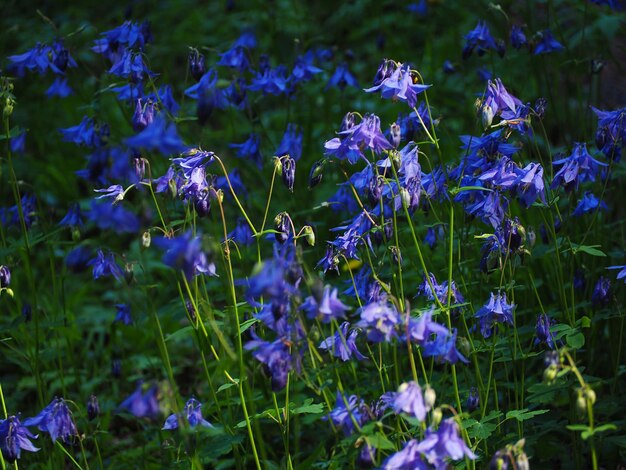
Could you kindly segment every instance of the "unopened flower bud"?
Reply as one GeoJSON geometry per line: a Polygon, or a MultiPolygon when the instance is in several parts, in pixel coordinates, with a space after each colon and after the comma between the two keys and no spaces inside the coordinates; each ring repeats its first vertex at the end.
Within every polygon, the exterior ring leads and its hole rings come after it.
{"type": "Polygon", "coordinates": [[[314,246],[315,244],[316,239],[315,238],[315,234],[313,228],[309,225],[307,225],[303,227],[303,234],[305,238],[305,239],[310,246],[314,246]]]}
{"type": "Polygon", "coordinates": [[[556,378],[558,371],[558,367],[554,365],[551,365],[545,369],[543,374],[543,378],[544,382],[548,383],[552,383],[556,378]]]}
{"type": "Polygon", "coordinates": [[[274,157],[273,159],[275,171],[279,176],[282,176],[283,169],[282,160],[280,157],[274,157]]]}
{"type": "Polygon", "coordinates": [[[585,396],[581,390],[580,389],[577,395],[576,406],[576,407],[579,413],[582,415],[586,412],[587,408],[587,400],[585,396]]]}
{"type": "Polygon", "coordinates": [[[98,401],[96,396],[95,395],[91,395],[88,401],[87,406],[87,414],[88,418],[90,421],[94,419],[100,414],[100,410],[98,401]]]}
{"type": "Polygon", "coordinates": [[[494,113],[492,107],[486,104],[482,107],[482,109],[481,114],[483,126],[484,128],[488,128],[491,124],[495,114],[494,113]]]}
{"type": "Polygon", "coordinates": [[[0,288],[6,288],[10,285],[11,279],[11,273],[8,267],[3,265],[0,265],[0,288]]]}
{"type": "Polygon", "coordinates": [[[427,408],[431,408],[434,406],[436,399],[436,393],[434,389],[428,385],[425,389],[424,392],[424,404],[425,404],[427,408]]]}
{"type": "Polygon", "coordinates": [[[401,142],[401,128],[398,124],[394,122],[390,127],[391,142],[395,148],[398,148],[401,142]]]}
{"type": "Polygon", "coordinates": [[[294,159],[287,155],[287,156],[282,157],[282,178],[285,185],[291,193],[293,192],[294,182],[295,184],[295,179],[296,163],[294,159]]]}
{"type": "Polygon", "coordinates": [[[149,231],[145,231],[142,235],[142,246],[145,248],[149,248],[151,244],[151,235],[149,231]]]}
{"type": "Polygon", "coordinates": [[[308,188],[311,189],[316,186],[320,183],[323,177],[323,172],[324,166],[326,161],[322,159],[314,163],[311,169],[309,176],[308,184],[308,188]]]}
{"type": "Polygon", "coordinates": [[[596,400],[596,394],[594,390],[590,388],[587,388],[585,391],[585,395],[587,399],[591,404],[591,405],[595,404],[596,400]]]}
{"type": "Polygon", "coordinates": [[[395,263],[401,265],[402,263],[402,258],[401,253],[399,247],[395,246],[390,246],[389,249],[391,253],[392,258],[395,263]]]}
{"type": "Polygon", "coordinates": [[[441,408],[437,408],[433,410],[432,415],[431,426],[436,426],[441,422],[443,414],[441,408]]]}

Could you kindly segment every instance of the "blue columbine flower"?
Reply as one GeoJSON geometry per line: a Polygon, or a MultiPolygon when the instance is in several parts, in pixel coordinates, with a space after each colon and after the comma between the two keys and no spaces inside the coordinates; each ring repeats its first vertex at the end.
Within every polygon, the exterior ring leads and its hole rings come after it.
{"type": "Polygon", "coordinates": [[[282,65],[280,65],[273,69],[269,67],[255,76],[248,87],[248,90],[253,91],[262,91],[274,95],[278,95],[289,92],[287,73],[287,69],[282,65]]]}
{"type": "Polygon", "coordinates": [[[94,199],[110,198],[113,199],[112,203],[114,204],[121,201],[124,196],[124,188],[120,185],[112,185],[107,188],[101,189],[95,189],[94,191],[103,195],[98,196],[94,199]]]}
{"type": "Polygon", "coordinates": [[[518,196],[523,205],[527,208],[539,198],[540,201],[545,204],[545,186],[543,178],[543,167],[538,163],[531,163],[522,169],[517,170],[518,175],[513,185],[514,187],[514,191],[518,196]]]}
{"type": "Polygon", "coordinates": [[[424,421],[429,410],[432,406],[432,403],[426,404],[423,397],[421,387],[416,382],[412,381],[407,383],[404,383],[399,387],[397,392],[394,396],[392,407],[397,414],[404,412],[413,416],[420,421],[424,421]]]}
{"type": "Polygon", "coordinates": [[[493,37],[492,37],[485,21],[479,21],[476,27],[465,36],[466,43],[463,49],[462,55],[463,59],[469,58],[475,49],[477,53],[480,57],[488,50],[498,50],[498,47],[493,37]]]}
{"type": "Polygon", "coordinates": [[[209,69],[201,78],[198,83],[185,90],[185,95],[198,101],[197,110],[198,117],[202,124],[210,117],[214,109],[223,109],[227,108],[229,103],[225,94],[224,90],[217,86],[218,80],[218,73],[213,69],[209,69]]]}
{"type": "Polygon", "coordinates": [[[137,53],[130,49],[125,49],[121,56],[112,66],[109,70],[109,73],[116,76],[127,79],[134,84],[139,83],[146,77],[156,75],[148,69],[144,61],[142,54],[137,53]]]}
{"type": "Polygon", "coordinates": [[[249,160],[253,162],[261,169],[263,161],[262,155],[260,149],[260,137],[255,134],[250,134],[247,140],[240,144],[230,144],[229,146],[237,150],[235,154],[236,157],[249,160]]]}
{"type": "Polygon", "coordinates": [[[315,55],[313,51],[309,50],[303,55],[297,57],[291,74],[289,80],[292,85],[312,79],[314,75],[321,73],[321,69],[313,65],[313,61],[315,60],[315,55]]]}
{"type": "MultiPolygon", "coordinates": [[[[419,285],[417,295],[423,295],[430,301],[435,301],[436,297],[443,305],[447,304],[448,294],[448,281],[441,282],[443,284],[438,284],[435,275],[431,273],[429,275],[431,283],[424,277],[424,281],[419,285]]],[[[450,286],[451,296],[451,305],[462,303],[466,300],[465,299],[456,286],[456,284],[453,280],[450,286]]]]}
{"type": "Polygon", "coordinates": [[[402,101],[407,103],[413,109],[417,103],[417,95],[428,89],[431,85],[419,85],[416,82],[418,76],[411,71],[409,64],[401,64],[385,59],[388,63],[388,69],[391,73],[387,72],[384,79],[370,88],[363,90],[366,92],[371,92],[380,91],[383,98],[402,101]]]}
{"type": "Polygon", "coordinates": [[[523,31],[521,26],[513,25],[511,29],[510,36],[510,42],[513,48],[518,49],[528,44],[527,39],[523,31]]]}
{"type": "Polygon", "coordinates": [[[124,275],[122,268],[115,262],[115,255],[111,252],[107,252],[106,256],[102,250],[98,250],[96,257],[90,260],[87,264],[93,267],[93,278],[98,279],[103,276],[108,276],[112,275],[118,281],[122,279],[124,275]]]}
{"type": "Polygon", "coordinates": [[[63,398],[56,398],[36,416],[25,420],[23,426],[37,426],[39,430],[49,433],[54,442],[59,438],[66,443],[70,436],[74,436],[78,434],[76,427],[73,420],[72,414],[63,398]]]}
{"type": "Polygon", "coordinates": [[[597,210],[608,210],[608,206],[606,204],[603,200],[599,200],[591,191],[585,191],[582,198],[579,201],[576,207],[572,213],[573,216],[581,216],[588,213],[593,212],[597,210]]]}
{"type": "Polygon", "coordinates": [[[248,59],[245,47],[236,45],[225,52],[220,54],[220,59],[216,64],[219,65],[229,67],[234,69],[240,72],[242,72],[248,69],[250,65],[249,59],[248,59]]]}
{"type": "Polygon", "coordinates": [[[167,118],[162,114],[154,118],[153,122],[142,131],[136,135],[125,140],[125,144],[134,149],[159,150],[164,155],[180,153],[185,150],[186,147],[177,132],[176,125],[172,122],[168,123],[167,118]]]}
{"type": "Polygon", "coordinates": [[[116,62],[120,52],[127,48],[136,48],[141,50],[148,43],[153,39],[151,34],[148,23],[137,24],[126,20],[123,24],[111,30],[101,33],[102,38],[95,40],[92,49],[96,53],[104,55],[112,62],[116,62]]]}
{"type": "Polygon", "coordinates": [[[356,324],[359,326],[368,330],[368,340],[375,342],[390,341],[397,336],[397,327],[401,322],[400,315],[394,306],[385,301],[376,301],[368,304],[360,309],[361,320],[356,324]]]}
{"type": "Polygon", "coordinates": [[[383,463],[382,470],[394,470],[403,469],[410,470],[427,470],[430,468],[422,459],[421,453],[418,447],[418,441],[414,439],[411,439],[404,444],[404,448],[388,457],[383,463]]]}
{"type": "Polygon", "coordinates": [[[480,403],[480,397],[478,393],[478,391],[476,387],[471,387],[469,391],[468,396],[466,402],[466,407],[469,412],[471,412],[477,409],[480,403]]]}
{"type": "Polygon", "coordinates": [[[148,389],[144,394],[143,389],[143,383],[139,382],[134,392],[119,405],[118,409],[126,411],[138,418],[153,418],[159,414],[159,405],[157,397],[158,387],[154,385],[148,389]]]}
{"type": "Polygon", "coordinates": [[[36,452],[41,449],[35,447],[29,439],[35,439],[39,436],[34,435],[22,424],[17,416],[10,416],[4,420],[0,420],[0,450],[4,459],[10,463],[20,458],[21,450],[26,450],[32,452],[36,452]]]}
{"type": "Polygon", "coordinates": [[[168,430],[177,429],[179,426],[179,421],[184,417],[192,428],[197,427],[195,426],[213,427],[209,422],[202,417],[201,409],[202,405],[199,401],[194,398],[190,398],[186,403],[182,416],[179,414],[173,414],[168,417],[163,425],[162,430],[168,430]]]}
{"type": "Polygon", "coordinates": [[[154,120],[157,110],[155,102],[150,99],[144,99],[140,98],[136,100],[135,110],[131,121],[133,128],[136,132],[140,132],[150,125],[154,120]]]}
{"type": "Polygon", "coordinates": [[[559,185],[564,187],[567,192],[574,188],[578,188],[579,183],[583,183],[589,181],[593,182],[600,171],[600,167],[605,167],[608,165],[593,158],[587,150],[585,143],[575,143],[571,154],[567,157],[553,161],[553,166],[562,166],[555,175],[550,189],[554,189],[559,185]]]}
{"type": "Polygon", "coordinates": [[[615,270],[619,270],[619,271],[616,278],[617,280],[624,279],[625,279],[624,282],[626,282],[626,265],[621,265],[623,266],[611,266],[606,269],[615,270]]]}
{"type": "Polygon", "coordinates": [[[63,77],[57,77],[47,90],[45,95],[49,98],[56,97],[65,98],[73,94],[73,91],[67,82],[67,79],[63,77]]]}
{"type": "Polygon", "coordinates": [[[536,345],[541,343],[545,343],[550,349],[555,349],[555,344],[554,333],[551,332],[551,328],[554,324],[556,322],[546,314],[540,314],[537,318],[536,329],[535,327],[536,337],[534,343],[536,345]]]}
{"type": "Polygon", "coordinates": [[[502,292],[495,293],[497,294],[491,293],[490,300],[480,309],[476,312],[475,317],[479,319],[480,325],[480,331],[484,338],[491,336],[493,328],[497,323],[508,323],[509,325],[513,325],[513,311],[516,305],[507,303],[506,293],[502,292]]]}
{"type": "Polygon", "coordinates": [[[604,277],[605,276],[600,276],[594,288],[592,295],[592,302],[594,306],[605,306],[609,304],[610,298],[611,283],[609,279],[604,277]]]}
{"type": "Polygon", "coordinates": [[[127,325],[131,325],[133,321],[132,319],[130,306],[126,304],[115,304],[117,311],[114,322],[121,322],[127,325]]]}
{"type": "Polygon", "coordinates": [[[58,225],[62,226],[79,227],[83,225],[82,216],[79,204],[75,203],[70,206],[67,214],[63,218],[58,224],[58,225]]]}
{"type": "Polygon", "coordinates": [[[443,421],[436,432],[429,428],[426,432],[425,438],[416,446],[416,450],[424,455],[427,461],[436,468],[440,469],[447,468],[447,459],[454,460],[459,460],[464,458],[473,459],[478,458],[468,447],[460,436],[459,425],[452,417],[443,421]]]}
{"type": "Polygon", "coordinates": [[[300,309],[305,311],[308,318],[313,319],[317,318],[323,323],[329,323],[334,320],[345,318],[345,312],[351,309],[345,305],[337,298],[338,290],[327,285],[324,289],[321,299],[317,299],[313,296],[309,296],[300,307],[300,309]]]}
{"type": "Polygon", "coordinates": [[[359,86],[358,82],[356,78],[350,71],[346,62],[343,62],[337,66],[333,74],[326,85],[326,89],[332,87],[336,87],[342,90],[347,86],[358,88],[359,86]]]}
{"type": "Polygon", "coordinates": [[[88,218],[95,223],[102,230],[112,229],[117,233],[136,233],[140,227],[140,222],[137,216],[120,205],[114,205],[107,203],[98,203],[94,200],[91,205],[91,209],[88,214],[88,218]]]}
{"type": "Polygon", "coordinates": [[[6,266],[4,265],[0,265],[0,288],[6,288],[10,285],[11,279],[11,273],[10,269],[6,266]]]}
{"type": "Polygon", "coordinates": [[[67,142],[72,142],[78,145],[85,145],[89,147],[98,147],[103,144],[102,137],[102,128],[99,129],[94,123],[93,119],[86,116],[84,116],[80,124],[67,128],[59,129],[63,137],[63,140],[67,142]]]}
{"type": "Polygon", "coordinates": [[[247,221],[242,217],[238,217],[235,228],[227,235],[227,239],[231,240],[238,244],[243,245],[250,245],[255,242],[255,238],[251,228],[247,221]]]}
{"type": "Polygon", "coordinates": [[[212,276],[216,275],[215,266],[213,263],[209,263],[206,255],[202,248],[201,238],[192,236],[191,232],[187,232],[177,237],[168,238],[164,237],[155,238],[153,241],[155,245],[165,250],[163,257],[163,263],[176,270],[182,271],[187,279],[191,279],[194,275],[205,274],[212,276]]]}
{"type": "Polygon", "coordinates": [[[539,35],[539,40],[536,45],[534,51],[535,55],[561,51],[566,48],[554,38],[550,30],[547,29],[537,34],[539,35]]]}
{"type": "Polygon", "coordinates": [[[275,155],[280,157],[286,155],[288,155],[295,160],[299,160],[302,154],[302,149],[303,133],[295,124],[289,123],[277,150],[276,149],[275,155]]]}
{"type": "Polygon", "coordinates": [[[272,390],[277,391],[281,390],[286,387],[289,372],[294,368],[294,361],[299,358],[293,358],[290,350],[289,341],[285,338],[280,338],[271,343],[260,339],[255,339],[246,343],[245,350],[253,350],[253,357],[265,365],[271,377],[272,390]]]}
{"type": "Polygon", "coordinates": [[[356,343],[356,339],[358,335],[358,329],[352,329],[348,335],[348,331],[350,326],[349,322],[343,322],[338,330],[334,335],[329,337],[322,341],[318,347],[323,350],[329,351],[334,357],[338,357],[344,362],[349,360],[353,356],[359,361],[367,358],[357,350],[356,343]]]}
{"type": "Polygon", "coordinates": [[[354,395],[347,397],[337,391],[335,408],[329,412],[329,416],[322,419],[330,420],[335,426],[343,431],[346,436],[350,435],[359,427],[363,425],[370,420],[366,406],[363,400],[354,395]]]}
{"type": "Polygon", "coordinates": [[[626,141],[626,107],[612,111],[605,111],[592,107],[592,109],[598,117],[598,126],[596,134],[596,146],[602,151],[606,157],[616,161],[620,160],[621,154],[621,149],[626,141]]]}

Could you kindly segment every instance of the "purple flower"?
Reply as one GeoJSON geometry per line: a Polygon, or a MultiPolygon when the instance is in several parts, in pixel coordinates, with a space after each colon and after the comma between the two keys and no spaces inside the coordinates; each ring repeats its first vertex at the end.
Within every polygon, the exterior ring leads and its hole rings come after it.
{"type": "Polygon", "coordinates": [[[326,85],[326,89],[332,87],[336,87],[342,90],[347,86],[351,86],[357,88],[359,87],[358,81],[354,75],[349,71],[347,63],[343,62],[337,66],[333,74],[326,85]]]}
{"type": "Polygon", "coordinates": [[[102,135],[108,131],[102,128],[98,129],[91,118],[84,116],[80,124],[69,128],[59,129],[63,137],[63,140],[67,142],[72,142],[78,145],[85,145],[89,147],[98,147],[102,145],[102,135]]]}
{"type": "Polygon", "coordinates": [[[572,213],[573,216],[581,216],[585,214],[593,212],[597,210],[608,210],[608,207],[604,201],[597,199],[593,193],[589,191],[585,191],[583,196],[572,213]]]}
{"type": "Polygon", "coordinates": [[[63,77],[57,77],[55,80],[47,90],[45,95],[50,98],[57,96],[61,98],[65,98],[73,94],[73,91],[67,82],[67,79],[63,77]]]}
{"type": "Polygon", "coordinates": [[[587,150],[585,143],[575,143],[574,147],[570,156],[554,161],[552,165],[561,167],[554,177],[551,187],[553,189],[560,185],[568,191],[574,188],[578,188],[579,183],[583,183],[589,181],[593,182],[600,171],[600,167],[606,167],[607,164],[594,159],[587,150]]]}
{"type": "Polygon", "coordinates": [[[88,401],[87,406],[87,414],[88,418],[90,421],[96,418],[100,413],[100,408],[97,397],[95,395],[91,395],[88,401]]]}
{"type": "Polygon", "coordinates": [[[136,102],[135,110],[132,118],[132,122],[133,128],[136,132],[140,132],[150,125],[154,120],[156,113],[156,107],[155,102],[149,99],[144,101],[142,104],[142,98],[138,98],[136,102]]]}
{"type": "Polygon", "coordinates": [[[137,216],[120,205],[114,205],[107,203],[98,203],[94,200],[91,205],[91,210],[88,215],[89,219],[93,221],[101,230],[111,229],[118,233],[136,233],[140,227],[140,223],[137,216]]]}
{"type": "Polygon", "coordinates": [[[228,234],[227,239],[231,240],[238,244],[245,245],[250,245],[254,242],[255,238],[253,233],[248,223],[244,218],[240,217],[237,221],[235,228],[228,234]]]}
{"type": "Polygon", "coordinates": [[[244,159],[249,160],[253,162],[260,168],[262,167],[262,155],[260,149],[260,137],[255,134],[251,134],[246,141],[240,144],[230,144],[229,146],[232,148],[237,149],[235,156],[244,159]]]}
{"type": "Polygon", "coordinates": [[[10,149],[12,153],[17,154],[23,154],[25,150],[26,135],[27,131],[22,131],[10,138],[10,149]]]}
{"type": "Polygon", "coordinates": [[[63,398],[56,398],[36,416],[25,420],[23,426],[37,426],[39,430],[49,433],[54,442],[59,438],[64,442],[68,442],[68,437],[79,434],[73,420],[72,414],[63,398]]]}
{"type": "Polygon", "coordinates": [[[206,427],[213,427],[210,423],[203,418],[201,411],[202,404],[194,398],[190,398],[186,403],[182,414],[171,414],[166,420],[161,430],[168,430],[177,429],[179,426],[179,421],[184,417],[192,428],[198,425],[206,427]]]}
{"type": "Polygon", "coordinates": [[[524,168],[517,171],[518,176],[513,185],[515,191],[523,205],[527,208],[539,198],[545,205],[545,189],[543,177],[543,169],[541,165],[537,163],[530,163],[524,168]]]}
{"type": "Polygon", "coordinates": [[[335,408],[329,412],[329,416],[322,419],[329,419],[338,428],[342,430],[346,436],[350,435],[359,427],[363,425],[370,420],[364,401],[355,395],[346,397],[338,391],[336,397],[336,401],[335,408]]]}
{"type": "Polygon", "coordinates": [[[386,301],[377,301],[368,304],[360,309],[361,320],[356,325],[368,329],[368,340],[375,342],[389,341],[397,336],[396,327],[400,324],[401,320],[400,316],[396,309],[386,301]]]}
{"type": "Polygon", "coordinates": [[[248,69],[250,64],[246,53],[246,49],[242,46],[235,46],[220,55],[220,59],[217,64],[218,65],[229,67],[234,69],[240,72],[242,72],[248,69]]]}
{"type": "Polygon", "coordinates": [[[122,54],[109,70],[109,73],[129,80],[130,82],[135,84],[141,82],[145,77],[155,75],[147,67],[144,61],[142,54],[134,52],[130,49],[125,49],[122,54]]]}
{"type": "Polygon", "coordinates": [[[475,387],[471,387],[469,391],[468,396],[466,402],[466,406],[468,411],[471,412],[477,409],[480,403],[480,399],[477,388],[475,387]]]}
{"type": "Polygon", "coordinates": [[[199,236],[193,237],[190,231],[179,236],[170,238],[160,237],[153,240],[156,245],[165,251],[163,258],[163,263],[172,268],[183,273],[189,281],[194,275],[205,274],[212,276],[216,276],[215,265],[208,262],[206,255],[202,249],[202,242],[199,236]]]}
{"type": "Polygon", "coordinates": [[[303,133],[295,124],[289,123],[280,143],[275,155],[280,157],[286,155],[288,155],[295,160],[299,160],[302,154],[302,147],[303,133]]]}
{"type": "Polygon", "coordinates": [[[114,322],[121,322],[127,325],[131,325],[133,321],[131,315],[131,310],[129,305],[125,304],[116,304],[115,306],[117,310],[116,316],[115,317],[114,322]]]}
{"type": "Polygon", "coordinates": [[[516,116],[517,107],[523,106],[523,103],[517,98],[508,92],[499,78],[488,81],[487,88],[481,109],[484,127],[490,126],[494,116],[501,114],[503,118],[508,119],[516,116]]]}
{"type": "Polygon", "coordinates": [[[223,89],[217,87],[218,78],[218,73],[213,69],[210,70],[204,74],[198,83],[185,90],[185,95],[198,100],[197,112],[201,125],[210,117],[214,109],[224,109],[228,107],[228,101],[223,89]]]}
{"type": "Polygon", "coordinates": [[[185,150],[186,147],[178,134],[174,123],[169,123],[164,115],[159,114],[150,125],[149,125],[142,131],[136,135],[125,140],[125,144],[135,149],[158,150],[165,155],[180,153],[185,150]]]}
{"type": "Polygon", "coordinates": [[[491,336],[492,330],[496,323],[508,323],[509,325],[513,325],[513,311],[516,305],[507,303],[506,293],[502,292],[495,293],[497,294],[492,293],[489,301],[480,309],[476,312],[475,317],[479,319],[480,325],[480,331],[484,338],[491,336]]]}
{"type": "Polygon", "coordinates": [[[426,404],[423,397],[421,387],[416,382],[412,381],[407,383],[403,383],[398,389],[398,391],[395,395],[392,404],[395,413],[400,414],[398,413],[404,412],[415,417],[420,421],[424,421],[429,410],[432,406],[432,403],[426,404]]]}
{"type": "Polygon", "coordinates": [[[488,49],[497,50],[498,48],[494,39],[491,35],[485,21],[479,21],[476,27],[465,36],[466,43],[462,53],[463,59],[469,58],[475,49],[477,53],[481,57],[488,49]]]}
{"type": "Polygon", "coordinates": [[[255,91],[262,91],[274,95],[279,95],[283,93],[288,93],[289,91],[287,80],[287,71],[285,67],[281,65],[273,69],[269,68],[269,67],[260,73],[257,73],[256,77],[252,79],[251,83],[248,87],[248,90],[255,91]]]}
{"type": "Polygon", "coordinates": [[[383,98],[402,101],[407,103],[411,108],[415,107],[417,103],[417,96],[431,86],[429,85],[420,85],[415,82],[417,75],[414,75],[410,69],[409,64],[400,64],[384,59],[389,62],[389,66],[393,71],[390,75],[385,77],[380,83],[375,84],[375,86],[364,90],[366,92],[371,92],[380,91],[383,98]]]}
{"type": "Polygon", "coordinates": [[[120,52],[126,48],[137,48],[141,50],[152,38],[148,23],[139,24],[126,21],[123,24],[111,30],[101,33],[102,38],[95,40],[95,45],[91,48],[95,52],[104,55],[112,62],[116,62],[120,52]]]}
{"type": "Polygon", "coordinates": [[[535,55],[543,54],[558,51],[564,50],[565,48],[562,44],[555,40],[550,30],[547,29],[537,34],[539,35],[539,40],[536,45],[534,51],[535,55]]]}
{"type": "Polygon", "coordinates": [[[608,158],[615,160],[619,160],[621,153],[621,148],[626,140],[626,107],[612,111],[604,111],[592,107],[592,109],[598,117],[598,126],[596,134],[596,145],[604,154],[608,158]]]}
{"type": "Polygon", "coordinates": [[[528,43],[527,39],[521,27],[517,25],[513,25],[511,29],[510,36],[510,42],[513,48],[518,49],[524,46],[528,43]]]}
{"type": "Polygon", "coordinates": [[[359,148],[367,147],[376,153],[380,153],[384,150],[389,150],[394,147],[384,136],[380,128],[380,118],[373,114],[365,114],[361,122],[348,130],[340,132],[342,136],[350,141],[359,148]]]}
{"type": "Polygon", "coordinates": [[[98,279],[103,276],[113,276],[118,281],[122,279],[124,275],[122,268],[115,262],[115,255],[111,252],[105,255],[102,250],[98,250],[96,257],[90,260],[87,264],[93,267],[93,278],[98,279]]]}
{"type": "Polygon", "coordinates": [[[606,269],[615,270],[620,270],[617,275],[616,280],[625,279],[624,283],[625,281],[626,283],[626,265],[621,265],[623,266],[611,266],[606,269]]]}
{"type": "Polygon", "coordinates": [[[204,55],[200,54],[198,50],[194,48],[190,48],[189,57],[188,55],[189,70],[193,78],[197,81],[201,80],[199,79],[206,73],[205,59],[204,55]]]}
{"type": "Polygon", "coordinates": [[[109,197],[113,199],[113,204],[114,204],[122,200],[124,196],[124,188],[120,185],[112,185],[107,188],[103,189],[99,189],[93,190],[98,193],[102,193],[102,195],[95,198],[96,199],[100,199],[109,197]]]}
{"type": "Polygon", "coordinates": [[[427,430],[424,440],[418,444],[417,450],[424,455],[429,463],[439,469],[447,468],[446,459],[459,460],[463,458],[476,459],[477,457],[467,446],[459,434],[459,426],[452,417],[443,421],[436,432],[431,429],[427,430]]]}
{"type": "MultiPolygon", "coordinates": [[[[441,304],[447,304],[448,296],[448,281],[444,281],[442,284],[438,284],[434,274],[430,273],[429,276],[431,283],[424,277],[424,281],[419,285],[417,295],[423,295],[430,301],[434,301],[436,297],[441,304]],[[430,287],[432,282],[432,288],[430,287]]],[[[465,302],[465,300],[463,296],[457,288],[455,283],[453,280],[450,287],[451,295],[451,303],[452,305],[465,302]]]]}
{"type": "Polygon", "coordinates": [[[333,320],[337,320],[341,318],[345,318],[345,312],[351,309],[345,305],[337,298],[338,290],[327,285],[324,289],[321,299],[317,299],[313,296],[309,296],[300,307],[300,309],[306,312],[308,318],[313,319],[317,318],[323,323],[329,323],[333,320]]]}
{"type": "Polygon", "coordinates": [[[83,225],[82,216],[79,205],[80,204],[76,203],[71,205],[67,213],[59,223],[58,225],[63,226],[78,227],[83,225]]]}
{"type": "Polygon", "coordinates": [[[0,265],[0,288],[6,288],[10,285],[11,279],[11,273],[8,267],[4,265],[0,265]]]}
{"type": "Polygon", "coordinates": [[[0,420],[0,450],[4,459],[10,463],[20,458],[22,449],[31,452],[36,452],[41,449],[35,447],[29,439],[35,439],[39,436],[34,435],[22,424],[17,416],[10,416],[4,420],[0,420]]]}
{"type": "Polygon", "coordinates": [[[294,362],[290,350],[289,341],[285,338],[280,338],[271,343],[258,339],[250,341],[245,345],[245,350],[254,350],[253,354],[254,358],[263,363],[271,376],[272,390],[277,391],[282,390],[286,385],[289,373],[294,367],[294,362]]]}
{"type": "Polygon", "coordinates": [[[317,74],[322,72],[321,69],[313,65],[313,63],[315,56],[312,50],[309,50],[303,55],[297,57],[291,74],[289,80],[292,84],[296,84],[302,82],[310,80],[317,74]]]}
{"type": "Polygon", "coordinates": [[[422,459],[417,440],[413,439],[406,442],[403,449],[387,458],[383,463],[382,470],[428,470],[431,468],[422,459]]]}
{"type": "Polygon", "coordinates": [[[545,343],[550,349],[555,349],[555,345],[554,334],[550,330],[552,325],[556,322],[546,314],[540,314],[537,318],[536,329],[535,327],[536,337],[534,343],[536,345],[541,343],[545,343]]]}
{"type": "Polygon", "coordinates": [[[594,306],[600,306],[600,307],[608,305],[610,298],[610,293],[611,283],[609,279],[604,277],[605,276],[600,276],[594,288],[592,295],[592,302],[594,306]]]}
{"type": "Polygon", "coordinates": [[[121,403],[117,409],[125,411],[139,418],[155,418],[159,413],[159,404],[157,398],[158,387],[154,385],[148,389],[144,394],[142,382],[139,382],[134,392],[121,403]]]}
{"type": "Polygon", "coordinates": [[[358,329],[352,329],[348,335],[348,330],[351,325],[347,322],[343,322],[337,332],[332,336],[327,338],[319,344],[318,348],[331,352],[334,356],[339,358],[345,362],[351,359],[353,355],[359,361],[367,358],[359,352],[356,346],[356,338],[358,335],[358,329]]]}

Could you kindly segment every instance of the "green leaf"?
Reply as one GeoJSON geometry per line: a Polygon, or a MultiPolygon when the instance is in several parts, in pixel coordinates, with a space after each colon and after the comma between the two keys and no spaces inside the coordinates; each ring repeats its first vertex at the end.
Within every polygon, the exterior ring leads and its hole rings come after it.
{"type": "Polygon", "coordinates": [[[521,422],[522,422],[535,416],[547,413],[550,410],[546,409],[536,410],[531,411],[527,409],[520,410],[514,410],[510,411],[506,414],[506,418],[509,419],[514,418],[521,422]]]}
{"type": "Polygon", "coordinates": [[[313,403],[313,399],[309,398],[304,401],[304,404],[298,407],[290,409],[291,414],[320,414],[324,412],[324,405],[321,403],[313,403]]]}
{"type": "Polygon", "coordinates": [[[218,393],[222,391],[230,388],[239,384],[239,380],[240,379],[236,378],[234,379],[235,383],[231,382],[228,382],[221,385],[217,390],[218,393]]]}
{"type": "Polygon", "coordinates": [[[381,433],[376,433],[365,437],[367,443],[372,447],[382,450],[395,450],[396,448],[394,444],[384,435],[381,433]]]}
{"type": "Polygon", "coordinates": [[[250,319],[245,321],[241,324],[239,329],[240,333],[242,333],[246,331],[248,329],[255,323],[259,321],[257,318],[252,318],[250,319]]]}
{"type": "Polygon", "coordinates": [[[574,349],[580,349],[585,343],[585,338],[583,334],[579,332],[572,332],[574,333],[567,334],[566,337],[566,341],[569,347],[573,348],[574,349]]]}
{"type": "Polygon", "coordinates": [[[572,252],[575,254],[580,251],[588,254],[593,256],[602,257],[608,256],[603,252],[596,248],[602,245],[594,245],[590,246],[582,245],[578,245],[572,242],[572,252]]]}

